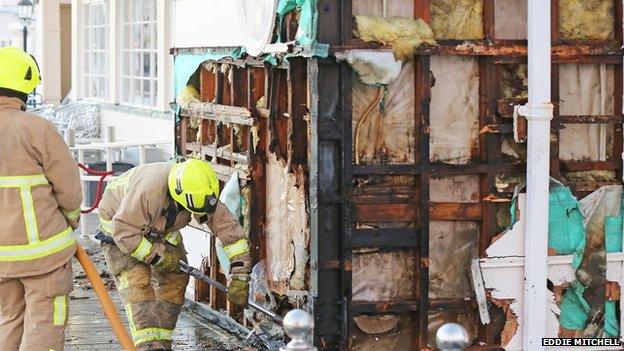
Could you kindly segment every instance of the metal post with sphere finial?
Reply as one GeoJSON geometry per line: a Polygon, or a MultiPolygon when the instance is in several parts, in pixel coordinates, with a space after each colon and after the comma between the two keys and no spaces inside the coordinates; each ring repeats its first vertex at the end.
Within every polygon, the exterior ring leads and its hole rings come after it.
{"type": "Polygon", "coordinates": [[[314,321],[311,315],[304,311],[299,309],[295,309],[288,312],[283,319],[283,325],[285,333],[292,339],[285,347],[279,349],[282,351],[315,351],[318,349],[310,344],[308,340],[312,334],[314,329],[314,321]]]}
{"type": "Polygon", "coordinates": [[[469,344],[469,335],[465,328],[461,325],[454,323],[448,323],[441,326],[438,330],[436,334],[436,343],[438,347],[441,351],[464,351],[469,344]]]}

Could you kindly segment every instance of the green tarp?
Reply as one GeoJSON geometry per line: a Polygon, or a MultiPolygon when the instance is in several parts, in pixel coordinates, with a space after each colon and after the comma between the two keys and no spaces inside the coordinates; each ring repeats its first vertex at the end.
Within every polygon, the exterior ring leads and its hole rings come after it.
{"type": "MultiPolygon", "coordinates": [[[[586,232],[584,224],[584,217],[580,210],[579,203],[568,187],[551,178],[549,193],[549,216],[548,247],[555,250],[557,255],[573,255],[572,267],[579,269],[586,245],[586,232]]],[[[559,321],[562,327],[569,330],[584,330],[587,326],[588,318],[590,311],[590,306],[583,296],[586,287],[576,279],[563,295],[562,300],[559,306],[561,311],[559,321]]],[[[622,199],[620,199],[619,217],[607,216],[604,221],[605,239],[605,245],[607,252],[622,252],[623,218],[622,199]]],[[[618,337],[620,328],[617,315],[615,301],[606,301],[604,308],[604,334],[608,337],[618,337]]],[[[515,195],[511,207],[511,225],[517,221],[516,214],[517,199],[515,195]]],[[[519,185],[517,192],[524,187],[519,185]]]]}
{"type": "Polygon", "coordinates": [[[174,96],[177,97],[179,92],[186,86],[189,78],[197,69],[201,63],[210,60],[218,60],[226,57],[239,58],[245,53],[241,48],[225,48],[223,49],[209,49],[201,53],[178,53],[174,59],[174,96]]]}
{"type": "Polygon", "coordinates": [[[295,39],[302,45],[311,45],[316,41],[317,21],[317,4],[316,0],[280,0],[278,4],[277,11],[279,18],[279,29],[286,14],[296,9],[300,9],[299,26],[295,39]]]}

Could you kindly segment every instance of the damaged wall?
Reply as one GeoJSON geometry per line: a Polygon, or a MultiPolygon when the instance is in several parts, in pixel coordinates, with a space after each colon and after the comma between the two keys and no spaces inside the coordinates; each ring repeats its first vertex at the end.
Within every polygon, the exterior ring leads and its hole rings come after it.
{"type": "Polygon", "coordinates": [[[266,184],[267,218],[265,231],[267,250],[267,272],[270,288],[280,294],[285,294],[290,290],[304,290],[306,286],[305,282],[307,265],[309,258],[309,232],[306,203],[305,179],[303,174],[289,173],[285,163],[277,159],[274,154],[269,154],[266,170],[266,184]]]}
{"type": "MultiPolygon", "coordinates": [[[[479,230],[479,223],[470,221],[444,221],[434,220],[429,223],[430,237],[429,244],[430,248],[429,287],[429,298],[446,299],[462,299],[474,295],[469,278],[470,265],[472,260],[477,257],[479,230]]],[[[479,178],[475,175],[459,175],[431,179],[430,188],[430,198],[432,202],[473,203],[479,203],[479,178]]]]}
{"type": "MultiPolygon", "coordinates": [[[[575,65],[568,64],[559,66],[560,82],[560,115],[610,115],[614,113],[613,107],[614,105],[613,66],[590,64],[575,65]]],[[[566,124],[560,132],[560,144],[559,155],[562,160],[604,160],[608,157],[612,156],[613,128],[607,128],[609,125],[583,124],[566,124]]]]}
{"type": "Polygon", "coordinates": [[[398,78],[386,88],[382,86],[378,87],[363,84],[355,74],[353,81],[353,107],[352,111],[353,121],[354,159],[355,164],[410,163],[414,163],[414,87],[413,80],[414,75],[413,64],[409,62],[403,66],[398,78]]]}
{"type": "Polygon", "coordinates": [[[435,161],[456,164],[465,164],[473,157],[478,139],[479,95],[479,71],[477,61],[472,58],[445,56],[431,57],[431,70],[435,79],[435,85],[431,88],[430,137],[430,160],[435,161]]]}

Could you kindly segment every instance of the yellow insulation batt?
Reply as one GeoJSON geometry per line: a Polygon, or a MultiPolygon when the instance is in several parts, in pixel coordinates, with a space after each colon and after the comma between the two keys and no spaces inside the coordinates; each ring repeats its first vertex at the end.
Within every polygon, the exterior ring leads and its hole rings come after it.
{"type": "Polygon", "coordinates": [[[614,0],[559,0],[560,22],[560,34],[563,39],[598,40],[607,40],[613,37],[614,21],[614,0]]]}
{"type": "Polygon", "coordinates": [[[484,38],[483,27],[483,5],[482,0],[431,0],[430,5],[432,24],[432,28],[436,39],[457,39],[461,40],[480,39],[484,38]]]}
{"type": "Polygon", "coordinates": [[[397,17],[389,17],[389,18],[370,16],[355,16],[357,28],[355,34],[361,38],[364,42],[379,42],[392,47],[396,58],[399,60],[407,59],[413,56],[414,49],[423,44],[436,45],[432,29],[421,19],[415,20],[397,17]]]}

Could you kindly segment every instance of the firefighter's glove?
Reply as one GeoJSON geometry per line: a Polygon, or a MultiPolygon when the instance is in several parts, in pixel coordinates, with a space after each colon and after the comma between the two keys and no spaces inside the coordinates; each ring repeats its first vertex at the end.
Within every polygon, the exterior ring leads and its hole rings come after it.
{"type": "Polygon", "coordinates": [[[177,252],[172,250],[168,245],[160,258],[158,258],[154,265],[158,270],[164,273],[175,273],[180,272],[180,268],[179,261],[181,259],[181,255],[177,252]]]}
{"type": "Polygon", "coordinates": [[[232,276],[230,283],[228,287],[227,299],[231,302],[245,309],[248,305],[249,293],[249,284],[250,278],[249,274],[236,274],[232,276]]]}

